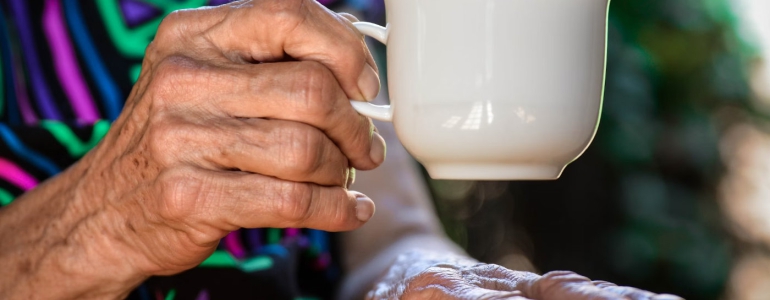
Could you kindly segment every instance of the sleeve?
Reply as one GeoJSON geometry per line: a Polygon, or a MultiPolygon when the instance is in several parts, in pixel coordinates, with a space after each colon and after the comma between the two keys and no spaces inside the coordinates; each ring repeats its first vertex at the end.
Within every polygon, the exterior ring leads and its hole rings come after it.
{"type": "Polygon", "coordinates": [[[0,207],[10,204],[16,197],[33,188],[38,184],[56,175],[77,161],[98,143],[111,127],[109,121],[103,120],[87,126],[81,126],[55,121],[44,120],[35,125],[12,126],[6,123],[0,123],[0,207]]]}

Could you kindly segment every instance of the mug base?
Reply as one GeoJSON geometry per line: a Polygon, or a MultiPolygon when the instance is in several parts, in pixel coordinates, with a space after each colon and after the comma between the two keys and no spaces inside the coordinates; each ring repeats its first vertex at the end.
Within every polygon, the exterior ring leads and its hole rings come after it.
{"type": "Polygon", "coordinates": [[[424,165],[432,179],[451,180],[484,180],[495,181],[524,180],[555,180],[560,177],[565,167],[564,166],[542,165],[499,164],[448,163],[435,163],[424,165]]]}

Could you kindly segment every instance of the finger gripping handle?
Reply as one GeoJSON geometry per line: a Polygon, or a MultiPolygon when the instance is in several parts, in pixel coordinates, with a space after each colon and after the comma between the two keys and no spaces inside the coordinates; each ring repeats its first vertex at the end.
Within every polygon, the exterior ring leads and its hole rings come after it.
{"type": "MultiPolygon", "coordinates": [[[[391,122],[393,117],[392,109],[391,105],[375,105],[370,103],[351,100],[351,103],[354,109],[363,115],[377,120],[391,122]]],[[[388,34],[389,32],[388,28],[380,26],[379,25],[367,22],[354,22],[353,25],[363,34],[371,37],[382,43],[387,45],[388,34]]]]}

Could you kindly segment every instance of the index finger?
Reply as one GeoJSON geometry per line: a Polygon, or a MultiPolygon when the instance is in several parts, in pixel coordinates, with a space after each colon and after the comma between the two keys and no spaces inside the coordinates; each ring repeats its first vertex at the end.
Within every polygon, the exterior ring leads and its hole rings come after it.
{"type": "Polygon", "coordinates": [[[285,60],[287,55],[291,58],[299,60],[310,60],[320,62],[332,71],[349,98],[359,100],[371,100],[376,97],[380,88],[377,67],[365,43],[363,36],[359,33],[348,19],[329,10],[314,0],[255,0],[253,1],[238,1],[219,7],[181,12],[166,18],[159,29],[158,36],[162,36],[162,31],[177,32],[192,28],[202,36],[204,41],[230,60],[242,62],[268,62],[285,60]]]}

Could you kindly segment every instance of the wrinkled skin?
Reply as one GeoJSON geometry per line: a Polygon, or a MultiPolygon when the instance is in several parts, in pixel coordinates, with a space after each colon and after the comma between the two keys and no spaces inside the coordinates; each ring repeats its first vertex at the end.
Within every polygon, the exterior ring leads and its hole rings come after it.
{"type": "Polygon", "coordinates": [[[353,230],[364,224],[374,213],[374,203],[363,194],[347,190],[353,168],[366,170],[375,168],[384,161],[385,146],[370,120],[353,111],[348,99],[372,99],[380,89],[375,65],[362,37],[345,16],[336,15],[313,0],[266,0],[258,1],[239,1],[226,6],[174,12],[163,20],[154,42],[148,47],[140,76],[117,120],[101,143],[70,169],[19,198],[0,213],[0,269],[6,272],[0,282],[0,299],[61,298],[119,298],[150,276],[175,274],[198,265],[214,251],[220,239],[238,228],[305,227],[331,231],[353,230]]]}
{"type": "Polygon", "coordinates": [[[380,299],[455,299],[459,300],[498,299],[525,300],[529,299],[548,300],[568,299],[583,300],[608,300],[612,299],[637,300],[681,300],[681,298],[671,295],[653,293],[630,287],[622,287],[603,281],[593,281],[583,276],[567,271],[554,271],[541,276],[530,272],[513,271],[497,265],[480,263],[462,256],[450,254],[440,254],[422,251],[411,251],[400,256],[382,279],[367,296],[367,300],[380,299]]]}

